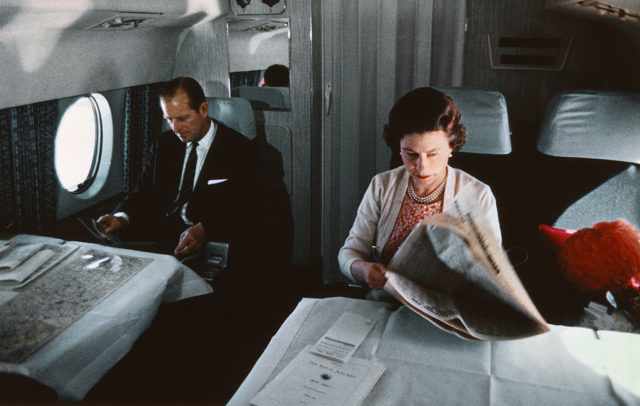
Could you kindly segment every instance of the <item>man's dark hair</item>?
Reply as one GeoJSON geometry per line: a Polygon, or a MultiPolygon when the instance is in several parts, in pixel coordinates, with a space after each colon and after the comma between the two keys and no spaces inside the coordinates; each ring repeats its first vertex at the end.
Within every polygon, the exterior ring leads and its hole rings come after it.
{"type": "Polygon", "coordinates": [[[176,78],[161,84],[159,94],[161,99],[174,97],[179,91],[184,91],[189,99],[189,107],[194,110],[198,110],[201,104],[205,102],[205,97],[203,89],[195,79],[188,77],[178,77],[176,78]]]}
{"type": "Polygon", "coordinates": [[[267,68],[264,74],[264,81],[266,86],[279,87],[289,87],[290,83],[289,78],[289,70],[286,66],[278,64],[274,64],[267,68]]]}

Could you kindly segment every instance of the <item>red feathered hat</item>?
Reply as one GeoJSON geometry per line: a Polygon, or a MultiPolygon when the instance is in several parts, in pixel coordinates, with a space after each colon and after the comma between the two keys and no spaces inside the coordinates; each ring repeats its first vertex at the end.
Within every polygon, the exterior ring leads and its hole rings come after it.
{"type": "Polygon", "coordinates": [[[610,290],[614,292],[619,291],[631,286],[636,289],[640,288],[640,231],[622,218],[612,222],[603,222],[595,224],[592,228],[586,228],[578,231],[572,230],[564,230],[542,225],[539,229],[543,242],[557,253],[558,263],[565,277],[583,291],[588,292],[610,290]]]}

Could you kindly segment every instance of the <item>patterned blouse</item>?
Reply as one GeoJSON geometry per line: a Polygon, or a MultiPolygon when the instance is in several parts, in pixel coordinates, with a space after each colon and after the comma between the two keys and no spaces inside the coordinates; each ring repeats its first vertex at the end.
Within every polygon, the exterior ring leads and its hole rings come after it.
{"type": "Polygon", "coordinates": [[[390,260],[416,225],[420,223],[426,217],[442,212],[442,199],[429,204],[422,204],[414,201],[406,194],[405,194],[400,211],[394,226],[392,233],[382,251],[382,262],[386,265],[390,260]]]}

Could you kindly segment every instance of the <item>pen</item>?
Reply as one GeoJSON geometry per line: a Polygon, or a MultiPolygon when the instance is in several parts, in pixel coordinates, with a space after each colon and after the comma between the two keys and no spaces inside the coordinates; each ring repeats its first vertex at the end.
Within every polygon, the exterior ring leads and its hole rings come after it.
{"type": "Polygon", "coordinates": [[[377,254],[377,250],[376,252],[377,247],[374,245],[372,245],[371,248],[371,256],[374,262],[376,262],[380,263],[381,262],[377,254]]]}

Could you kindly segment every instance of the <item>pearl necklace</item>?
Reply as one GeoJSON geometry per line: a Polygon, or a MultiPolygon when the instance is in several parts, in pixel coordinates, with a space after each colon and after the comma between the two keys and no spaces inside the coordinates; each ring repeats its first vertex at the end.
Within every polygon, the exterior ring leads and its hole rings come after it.
{"type": "Polygon", "coordinates": [[[446,183],[446,177],[437,188],[432,192],[426,196],[422,197],[418,196],[413,189],[412,183],[410,180],[408,185],[407,192],[408,195],[414,202],[422,204],[429,204],[434,202],[440,195],[443,191],[445,187],[446,183]]]}

